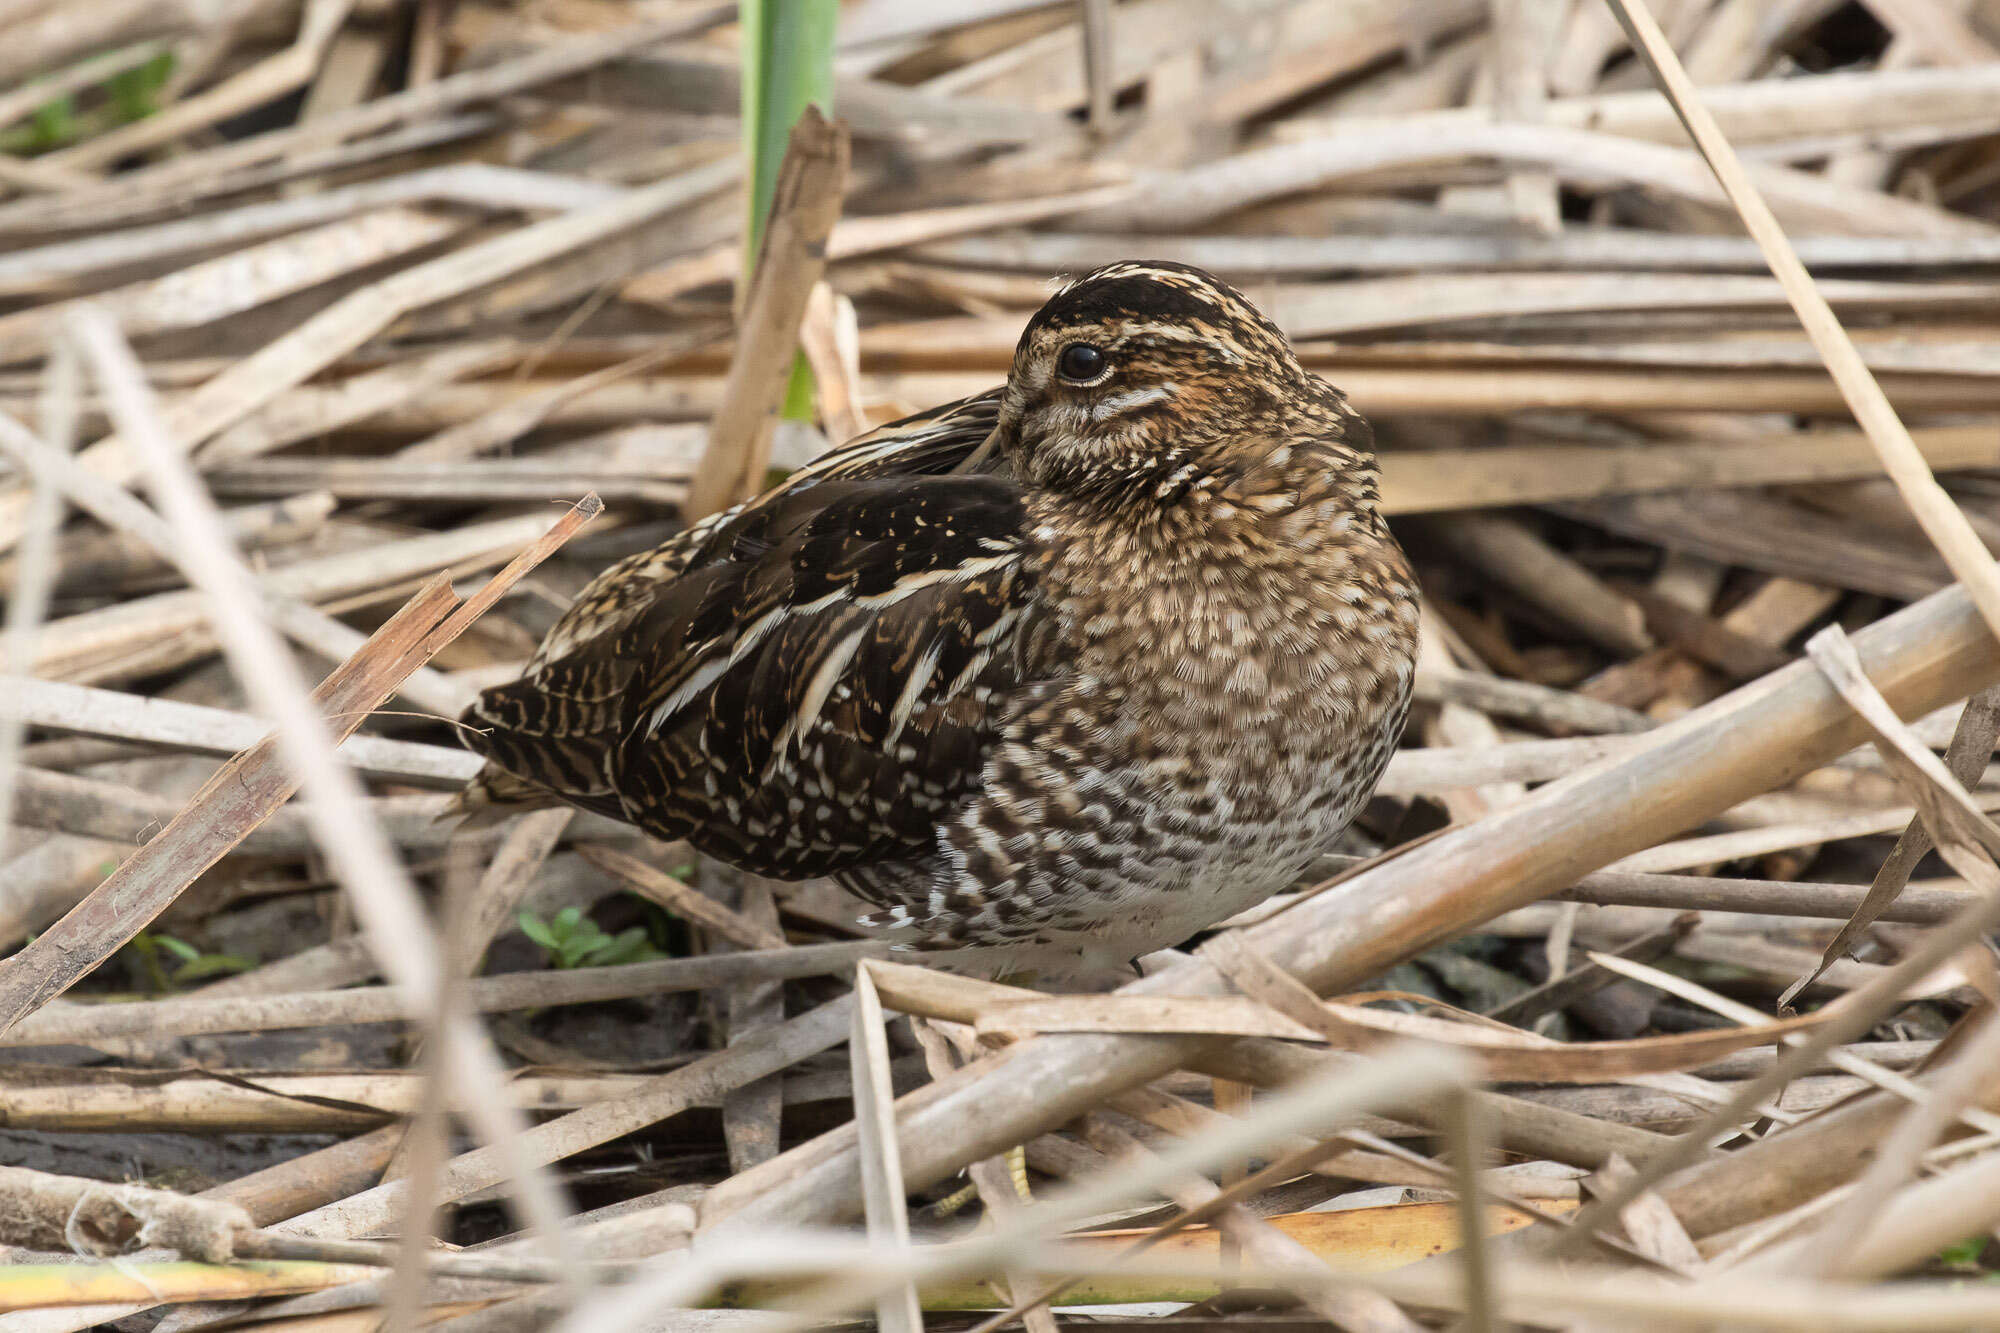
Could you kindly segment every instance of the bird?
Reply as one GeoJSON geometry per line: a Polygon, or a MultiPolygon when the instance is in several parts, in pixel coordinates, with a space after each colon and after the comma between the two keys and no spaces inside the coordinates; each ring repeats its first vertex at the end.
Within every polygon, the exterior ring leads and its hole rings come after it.
{"type": "Polygon", "coordinates": [[[487,760],[457,803],[479,817],[562,803],[598,812],[760,875],[789,880],[829,876],[879,909],[862,919],[906,949],[996,951],[1015,970],[1059,974],[1118,967],[1182,941],[1286,888],[1359,811],[1399,740],[1412,692],[1419,608],[1412,570],[1381,514],[1372,429],[1339,391],[1303,366],[1281,330],[1240,292],[1207,271],[1169,261],[1122,261],[1065,281],[1024,326],[1004,385],[873,430],[831,450],[769,490],[604,570],[550,631],[518,680],[485,690],[463,715],[465,742],[487,760]]]}

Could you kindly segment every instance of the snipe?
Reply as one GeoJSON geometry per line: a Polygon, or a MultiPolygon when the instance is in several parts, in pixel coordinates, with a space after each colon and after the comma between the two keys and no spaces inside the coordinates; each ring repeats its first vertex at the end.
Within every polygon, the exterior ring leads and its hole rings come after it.
{"type": "Polygon", "coordinates": [[[779,879],[829,875],[885,908],[867,919],[922,947],[1008,945],[1030,967],[1116,964],[1180,940],[1282,889],[1349,820],[1374,784],[1403,727],[1412,678],[1417,611],[1409,567],[1379,514],[1370,428],[1240,293],[1203,271],[1164,262],[1111,264],[1064,286],[1026,325],[1005,387],[880,428],[833,451],[771,491],[604,571],[551,632],[519,681],[486,691],[465,716],[487,765],[463,798],[468,810],[574,803],[779,879]]]}

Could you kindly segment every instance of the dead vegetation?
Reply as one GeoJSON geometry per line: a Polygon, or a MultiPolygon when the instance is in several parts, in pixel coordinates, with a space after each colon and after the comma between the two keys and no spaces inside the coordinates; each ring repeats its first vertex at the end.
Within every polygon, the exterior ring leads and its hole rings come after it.
{"type": "Polygon", "coordinates": [[[1999,868],[2000,576],[1986,550],[2000,531],[2000,4],[1947,0],[1296,0],[842,5],[833,122],[803,121],[753,264],[745,267],[735,6],[663,0],[242,0],[0,4],[0,501],[0,811],[0,1330],[209,1326],[686,1329],[872,1319],[887,1330],[1080,1322],[1424,1328],[2000,1328],[1985,1252],[2000,1218],[1999,868]],[[1051,275],[1135,255],[1188,260],[1239,282],[1378,426],[1387,507],[1421,568],[1428,608],[1417,717],[1367,816],[1308,882],[1110,995],[1049,996],[886,961],[830,886],[747,880],[592,815],[552,810],[458,836],[435,816],[476,764],[443,721],[518,664],[591,573],[858,429],[995,383],[1051,275]],[[774,422],[797,345],[815,373],[819,420],[774,422]],[[1038,1201],[1019,1200],[999,1157],[1025,1143],[1038,1201]],[[939,1209],[968,1170],[980,1203],[939,1209]]]}

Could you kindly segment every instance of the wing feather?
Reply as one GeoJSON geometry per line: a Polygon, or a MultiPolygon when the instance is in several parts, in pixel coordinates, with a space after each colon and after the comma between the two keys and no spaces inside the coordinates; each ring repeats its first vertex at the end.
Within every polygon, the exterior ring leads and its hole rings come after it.
{"type": "Polygon", "coordinates": [[[574,803],[612,812],[662,837],[679,838],[761,874],[795,878],[934,853],[937,827],[978,783],[1006,698],[1036,671],[1032,561],[1021,487],[1007,477],[949,472],[991,430],[975,410],[947,447],[947,421],[933,420],[918,448],[925,470],[909,475],[886,471],[882,443],[852,445],[844,460],[747,505],[670,554],[650,553],[641,594],[627,587],[599,600],[617,613],[563,637],[563,653],[544,656],[524,680],[487,692],[474,711],[486,732],[471,741],[501,769],[574,803]]]}
{"type": "Polygon", "coordinates": [[[644,723],[628,729],[607,766],[628,818],[662,837],[681,837],[758,872],[785,877],[828,873],[883,857],[919,855],[934,844],[937,823],[979,778],[985,748],[998,723],[991,704],[1033,669],[1018,629],[1033,601],[1024,510],[1017,485],[1000,478],[948,476],[824,483],[757,517],[759,555],[689,572],[722,571],[698,599],[668,595],[623,633],[616,651],[649,655],[627,708],[644,723]]]}
{"type": "MultiPolygon", "coordinates": [[[[538,647],[518,681],[487,691],[466,711],[467,743],[491,761],[460,798],[461,810],[526,809],[561,798],[605,813],[619,813],[603,763],[625,729],[623,705],[638,665],[632,658],[604,650],[668,594],[677,601],[716,592],[710,618],[725,623],[743,614],[744,607],[729,600],[745,590],[717,575],[686,577],[737,556],[752,560],[778,536],[763,516],[794,509],[793,497],[828,482],[947,474],[966,460],[994,427],[998,412],[998,389],[887,424],[826,452],[772,491],[695,523],[659,546],[633,554],[606,569],[584,589],[538,647]]],[[[733,639],[737,663],[743,662],[795,607],[779,599],[780,588],[759,589],[770,615],[733,639]]],[[[704,654],[690,654],[680,696],[662,709],[662,722],[715,682],[719,672],[704,654]]]]}

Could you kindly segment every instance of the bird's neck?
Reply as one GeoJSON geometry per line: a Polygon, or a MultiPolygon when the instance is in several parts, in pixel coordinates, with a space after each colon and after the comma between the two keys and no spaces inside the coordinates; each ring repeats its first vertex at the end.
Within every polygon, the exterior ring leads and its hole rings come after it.
{"type": "Polygon", "coordinates": [[[1083,673],[1167,716],[1217,707],[1243,719],[1270,709],[1274,725],[1284,725],[1283,711],[1306,715],[1341,706],[1326,683],[1343,681],[1342,690],[1393,691],[1397,683],[1377,677],[1376,662],[1414,634],[1414,588],[1405,558],[1375,511],[1373,465],[1358,451],[1304,441],[1219,485],[1195,488],[1177,503],[1106,511],[1047,494],[1030,498],[1031,528],[1041,549],[1040,585],[1060,612],[1070,652],[1083,673]],[[1230,682],[1243,682],[1248,697],[1231,697],[1230,682]]]}
{"type": "Polygon", "coordinates": [[[1029,506],[1040,541],[1145,558],[1147,568],[1165,573],[1206,564],[1256,564],[1322,548],[1389,540],[1378,510],[1379,474],[1371,454],[1331,436],[1292,436],[1257,448],[1208,449],[1197,443],[1161,452],[1145,466],[1115,473],[1105,468],[1092,486],[1052,488],[1031,496],[1029,506]]]}

